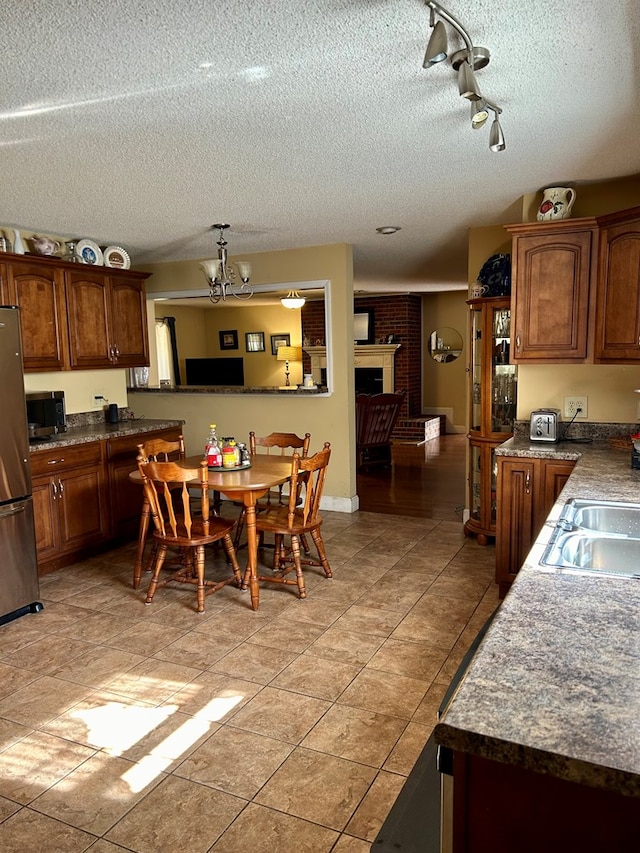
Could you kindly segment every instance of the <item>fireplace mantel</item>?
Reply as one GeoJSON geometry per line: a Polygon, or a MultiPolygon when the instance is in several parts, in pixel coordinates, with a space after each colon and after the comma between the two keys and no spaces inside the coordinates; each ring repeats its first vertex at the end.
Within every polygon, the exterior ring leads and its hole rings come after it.
{"type": "MultiPolygon", "coordinates": [[[[383,373],[383,383],[382,388],[384,393],[391,393],[395,390],[394,381],[394,362],[395,354],[401,344],[365,344],[354,346],[354,362],[355,368],[381,368],[383,373]]],[[[321,384],[321,369],[326,367],[326,347],[316,346],[304,346],[304,350],[311,358],[311,371],[315,384],[321,384]]]]}

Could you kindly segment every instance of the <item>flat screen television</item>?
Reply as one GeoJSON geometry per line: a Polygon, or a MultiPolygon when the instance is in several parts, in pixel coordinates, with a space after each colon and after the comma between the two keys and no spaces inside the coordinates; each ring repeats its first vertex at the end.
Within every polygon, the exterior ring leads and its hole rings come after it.
{"type": "Polygon", "coordinates": [[[213,358],[185,358],[186,376],[186,385],[215,386],[244,386],[243,357],[215,357],[213,358]]]}

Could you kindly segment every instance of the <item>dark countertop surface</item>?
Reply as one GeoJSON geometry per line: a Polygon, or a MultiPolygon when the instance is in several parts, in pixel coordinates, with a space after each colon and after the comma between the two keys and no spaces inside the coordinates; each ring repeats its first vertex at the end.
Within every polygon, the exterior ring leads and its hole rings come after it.
{"type": "Polygon", "coordinates": [[[156,430],[174,427],[181,427],[185,422],[181,420],[169,420],[140,418],[123,420],[115,424],[102,423],[102,424],[69,428],[67,432],[52,436],[47,440],[30,443],[30,452],[32,453],[117,437],[140,434],[156,430]]]}
{"type": "Polygon", "coordinates": [[[640,470],[631,469],[631,451],[613,450],[606,441],[589,444],[531,444],[524,438],[511,438],[496,450],[497,455],[536,458],[576,459],[576,465],[492,623],[443,718],[436,728],[436,741],[455,749],[591,786],[640,797],[640,580],[584,573],[540,565],[542,554],[565,502],[571,498],[590,498],[640,503],[640,470]]]}

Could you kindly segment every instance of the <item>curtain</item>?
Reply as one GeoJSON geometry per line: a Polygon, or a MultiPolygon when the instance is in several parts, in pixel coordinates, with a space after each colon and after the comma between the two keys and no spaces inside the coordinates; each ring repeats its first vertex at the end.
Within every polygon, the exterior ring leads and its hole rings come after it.
{"type": "Polygon", "coordinates": [[[181,384],[178,360],[174,317],[156,318],[155,328],[158,364],[158,377],[160,382],[168,382],[173,386],[181,384]]]}

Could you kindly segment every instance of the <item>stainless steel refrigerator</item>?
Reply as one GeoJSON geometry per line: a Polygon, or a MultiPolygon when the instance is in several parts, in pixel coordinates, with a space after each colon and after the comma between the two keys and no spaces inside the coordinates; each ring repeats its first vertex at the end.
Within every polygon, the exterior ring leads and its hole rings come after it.
{"type": "Polygon", "coordinates": [[[0,306],[0,393],[2,397],[2,408],[0,412],[0,625],[26,613],[41,610],[43,605],[38,601],[39,591],[29,453],[28,433],[21,347],[19,309],[14,306],[0,306]]]}

